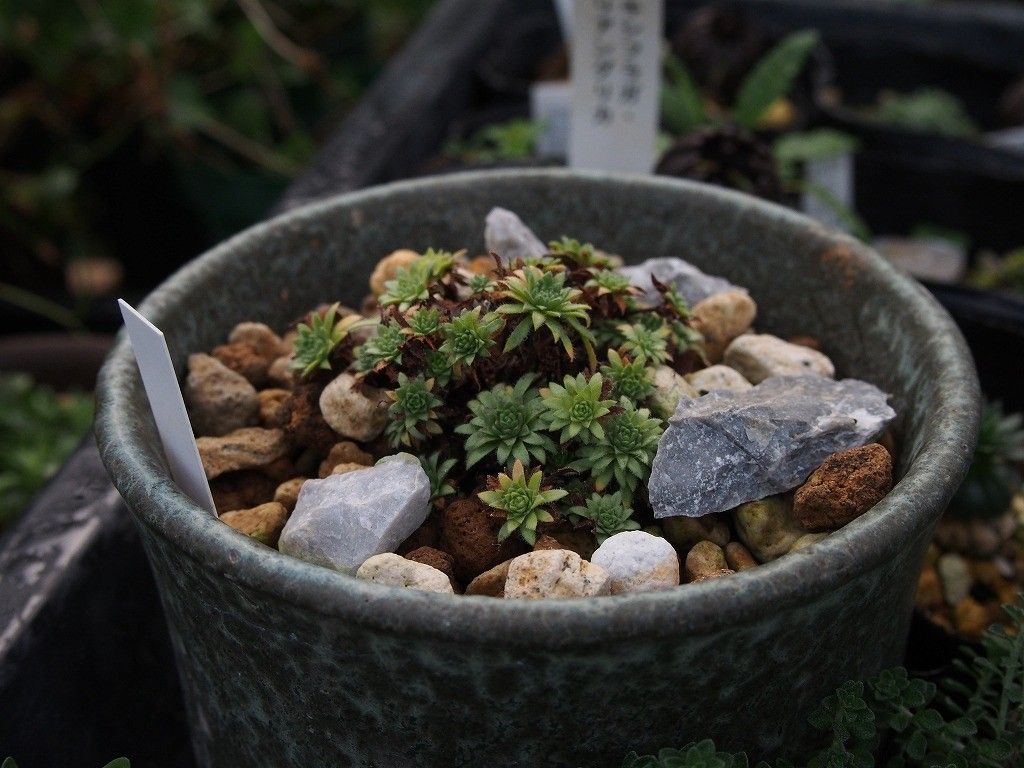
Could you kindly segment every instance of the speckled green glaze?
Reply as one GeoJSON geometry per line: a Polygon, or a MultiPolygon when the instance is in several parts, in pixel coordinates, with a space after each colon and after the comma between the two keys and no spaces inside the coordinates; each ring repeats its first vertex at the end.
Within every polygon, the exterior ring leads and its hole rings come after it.
{"type": "Polygon", "coordinates": [[[516,210],[544,239],[566,233],[638,259],[677,254],[749,288],[761,308],[760,327],[783,336],[806,332],[819,338],[843,375],[862,377],[893,393],[903,440],[899,484],[875,509],[824,541],[766,566],[726,578],[657,593],[585,600],[521,602],[427,594],[366,583],[280,555],[234,532],[190,503],[169,479],[130,350],[122,341],[101,373],[97,435],[107,469],[136,517],[160,585],[180,666],[199,763],[220,768],[256,766],[617,766],[628,749],[651,750],[711,735],[723,746],[768,754],[795,754],[809,747],[805,716],[835,685],[900,661],[918,569],[933,526],[965,471],[975,439],[979,393],[969,353],[950,319],[923,290],[852,239],[831,234],[805,218],[741,195],[677,181],[541,170],[458,175],[370,189],[302,209],[241,234],[188,265],[150,296],[141,310],[166,332],[179,371],[188,352],[217,345],[236,322],[258,318],[280,329],[309,306],[336,298],[357,305],[376,259],[399,246],[482,249],[482,220],[494,204],[516,210]]]}

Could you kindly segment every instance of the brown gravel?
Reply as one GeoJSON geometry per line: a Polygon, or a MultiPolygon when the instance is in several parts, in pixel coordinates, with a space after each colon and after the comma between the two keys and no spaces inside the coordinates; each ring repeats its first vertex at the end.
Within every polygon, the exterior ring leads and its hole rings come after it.
{"type": "Polygon", "coordinates": [[[422,546],[406,554],[405,559],[429,565],[446,574],[452,583],[453,588],[456,592],[460,591],[454,572],[454,558],[446,552],[429,546],[422,546]]]}
{"type": "Polygon", "coordinates": [[[276,485],[273,480],[257,471],[245,470],[226,474],[214,479],[210,483],[216,509],[220,513],[251,508],[273,500],[276,485]]]}
{"type": "Polygon", "coordinates": [[[258,348],[247,342],[236,342],[215,347],[212,351],[211,355],[232,370],[243,376],[257,389],[266,385],[268,381],[268,370],[272,361],[263,356],[258,348]]]}
{"type": "Polygon", "coordinates": [[[830,531],[840,528],[858,517],[879,502],[892,488],[892,461],[888,451],[878,443],[835,453],[825,461],[795,493],[793,513],[801,525],[810,531],[830,531]]]}
{"type": "Polygon", "coordinates": [[[276,547],[281,532],[289,516],[288,510],[281,504],[277,502],[269,502],[253,508],[233,511],[222,514],[219,519],[231,527],[269,546],[276,547]]]}
{"type": "Polygon", "coordinates": [[[456,501],[444,510],[442,518],[442,531],[440,548],[453,556],[455,575],[463,583],[470,582],[475,576],[527,550],[519,536],[510,537],[501,543],[497,538],[500,522],[491,518],[477,500],[469,498],[456,501]]]}

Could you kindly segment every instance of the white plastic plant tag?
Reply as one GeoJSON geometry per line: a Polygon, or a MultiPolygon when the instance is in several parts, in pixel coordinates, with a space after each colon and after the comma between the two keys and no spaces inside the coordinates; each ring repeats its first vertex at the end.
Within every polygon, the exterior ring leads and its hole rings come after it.
{"type": "Polygon", "coordinates": [[[540,131],[536,141],[535,152],[539,157],[565,159],[568,154],[569,137],[571,118],[571,103],[572,87],[569,82],[543,81],[532,84],[530,93],[531,107],[531,115],[540,125],[540,131]]]}
{"type": "Polygon", "coordinates": [[[663,0],[587,0],[573,4],[573,44],[571,62],[573,90],[569,161],[572,167],[636,173],[650,173],[655,162],[659,99],[661,38],[663,22],[663,0]]]}
{"type": "Polygon", "coordinates": [[[570,45],[572,36],[572,16],[573,0],[554,0],[555,9],[567,49],[570,45]]]}
{"type": "Polygon", "coordinates": [[[184,492],[201,507],[216,515],[216,511],[210,487],[204,470],[164,335],[161,331],[126,302],[120,299],[118,301],[124,321],[172,476],[184,492]]]}
{"type": "Polygon", "coordinates": [[[854,155],[850,152],[843,153],[809,161],[804,164],[805,189],[802,195],[801,208],[806,214],[828,226],[844,230],[849,229],[849,224],[837,211],[837,206],[852,211],[855,203],[854,192],[854,155]]]}

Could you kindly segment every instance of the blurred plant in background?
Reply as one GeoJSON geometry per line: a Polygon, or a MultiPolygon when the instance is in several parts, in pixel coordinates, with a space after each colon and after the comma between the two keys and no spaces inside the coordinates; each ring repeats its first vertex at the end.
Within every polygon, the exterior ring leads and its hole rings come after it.
{"type": "Polygon", "coordinates": [[[415,24],[432,0],[0,0],[0,247],[5,253],[0,279],[35,288],[43,281],[64,281],[66,265],[80,257],[121,259],[129,275],[138,261],[168,259],[167,269],[195,254],[193,250],[258,218],[314,152],[318,136],[352,105],[362,89],[415,24]]]}
{"type": "Polygon", "coordinates": [[[91,425],[93,410],[92,395],[79,393],[56,393],[49,387],[35,385],[28,375],[0,375],[0,531],[26,506],[32,496],[59,467],[83,437],[91,425]]]}

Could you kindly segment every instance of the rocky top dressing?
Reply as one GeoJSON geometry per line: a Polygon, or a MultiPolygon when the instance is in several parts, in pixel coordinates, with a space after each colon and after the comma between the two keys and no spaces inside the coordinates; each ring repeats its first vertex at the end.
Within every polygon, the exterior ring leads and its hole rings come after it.
{"type": "Polygon", "coordinates": [[[239,324],[221,347],[191,356],[184,391],[220,519],[239,531],[297,558],[378,583],[434,592],[513,598],[578,597],[650,591],[727,576],[810,545],[867,511],[892,488],[891,438],[884,432],[894,416],[886,395],[867,382],[834,378],[834,366],[811,338],[785,340],[752,331],[758,307],[745,289],[672,257],[623,268],[619,258],[565,237],[546,245],[513,213],[495,208],[484,223],[488,255],[402,249],[382,258],[370,278],[370,294],[359,311],[336,305],[316,307],[281,337],[260,322],[239,324]]]}

